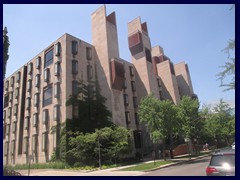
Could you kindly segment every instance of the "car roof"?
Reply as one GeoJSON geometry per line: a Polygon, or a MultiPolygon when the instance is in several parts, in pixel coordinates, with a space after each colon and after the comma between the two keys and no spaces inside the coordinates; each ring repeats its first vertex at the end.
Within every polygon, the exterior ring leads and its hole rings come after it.
{"type": "Polygon", "coordinates": [[[228,155],[232,154],[235,154],[235,149],[229,148],[223,148],[221,149],[214,150],[216,151],[211,155],[221,155],[230,154],[228,155]]]}

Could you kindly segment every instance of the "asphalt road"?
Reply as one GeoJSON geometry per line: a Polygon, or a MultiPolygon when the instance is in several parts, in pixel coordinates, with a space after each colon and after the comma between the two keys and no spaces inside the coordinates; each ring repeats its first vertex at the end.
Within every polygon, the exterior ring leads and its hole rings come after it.
{"type": "Polygon", "coordinates": [[[210,156],[206,157],[192,161],[177,165],[168,167],[169,168],[164,168],[154,171],[141,175],[144,176],[206,176],[205,170],[210,160],[210,156]]]}

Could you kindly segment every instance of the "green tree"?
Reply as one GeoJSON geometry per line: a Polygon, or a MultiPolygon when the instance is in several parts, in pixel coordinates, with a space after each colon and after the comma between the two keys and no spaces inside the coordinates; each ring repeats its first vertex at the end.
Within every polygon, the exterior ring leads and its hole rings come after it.
{"type": "MultiPolygon", "coordinates": [[[[154,97],[152,93],[141,100],[138,112],[141,124],[142,123],[146,123],[148,128],[148,130],[154,143],[158,143],[161,139],[163,142],[163,152],[165,152],[165,144],[166,139],[170,137],[171,140],[173,136],[178,133],[179,125],[180,125],[178,120],[177,113],[177,108],[170,100],[162,101],[159,100],[155,98],[154,97]]],[[[165,158],[165,153],[164,154],[164,160],[165,158]]]]}
{"type": "Polygon", "coordinates": [[[78,162],[80,162],[85,165],[93,165],[97,166],[99,162],[99,150],[101,153],[101,161],[106,164],[112,164],[114,160],[116,161],[117,156],[129,149],[129,132],[126,128],[114,126],[110,126],[112,127],[107,127],[100,129],[99,129],[92,133],[79,133],[78,132],[76,136],[70,138],[70,144],[71,148],[72,149],[67,152],[68,156],[71,156],[73,160],[72,165],[78,162]]]}
{"type": "Polygon", "coordinates": [[[235,51],[235,40],[231,40],[228,42],[228,46],[223,50],[228,56],[224,66],[219,66],[224,70],[217,74],[218,79],[216,80],[220,80],[221,84],[220,83],[220,87],[225,87],[224,91],[233,90],[235,90],[235,55],[234,57],[235,51]],[[232,77],[230,82],[228,83],[224,83],[224,80],[228,77],[232,77]]]}
{"type": "Polygon", "coordinates": [[[10,43],[9,42],[9,37],[7,36],[8,30],[7,32],[7,27],[5,27],[3,31],[3,79],[5,79],[6,70],[7,62],[9,58],[8,50],[9,48],[10,43]]]}
{"type": "Polygon", "coordinates": [[[186,138],[190,138],[190,140],[193,140],[197,136],[196,132],[198,132],[199,126],[201,123],[201,116],[200,118],[198,113],[199,109],[199,103],[197,99],[192,99],[191,97],[187,96],[183,96],[179,104],[177,105],[178,109],[179,118],[181,119],[182,127],[182,133],[186,138]]]}

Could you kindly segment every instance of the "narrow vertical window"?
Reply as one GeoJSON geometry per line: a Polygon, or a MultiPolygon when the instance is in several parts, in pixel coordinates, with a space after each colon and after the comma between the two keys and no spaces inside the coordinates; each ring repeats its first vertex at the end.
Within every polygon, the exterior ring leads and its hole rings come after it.
{"type": "Polygon", "coordinates": [[[10,92],[9,95],[9,101],[12,102],[13,98],[13,92],[10,92]]]}
{"type": "Polygon", "coordinates": [[[126,111],[125,113],[126,123],[129,124],[131,123],[130,114],[130,112],[126,111]]]}
{"type": "Polygon", "coordinates": [[[139,118],[138,113],[135,113],[135,124],[138,125],[139,123],[139,118]]]}
{"type": "Polygon", "coordinates": [[[72,94],[74,95],[78,95],[78,81],[74,81],[76,80],[72,81],[72,94]]]}
{"type": "Polygon", "coordinates": [[[8,118],[11,118],[11,108],[8,108],[8,118]]]}
{"type": "Polygon", "coordinates": [[[29,96],[26,101],[26,109],[30,109],[31,103],[31,98],[29,96]]]}
{"type": "Polygon", "coordinates": [[[78,104],[73,104],[72,108],[73,110],[73,119],[77,119],[78,117],[78,104]]]}
{"type": "Polygon", "coordinates": [[[128,98],[128,94],[124,94],[124,102],[125,106],[128,106],[129,103],[128,98]]]}
{"type": "Polygon", "coordinates": [[[44,87],[43,94],[43,107],[48,105],[52,103],[52,85],[49,86],[45,88],[44,87]]]}
{"type": "Polygon", "coordinates": [[[6,110],[4,110],[3,113],[3,119],[5,122],[6,116],[6,110]]]}
{"type": "Polygon", "coordinates": [[[14,155],[15,149],[15,140],[12,140],[11,145],[11,155],[14,155]]]}
{"type": "Polygon", "coordinates": [[[123,88],[126,89],[127,89],[127,79],[124,80],[123,88]]]}
{"type": "Polygon", "coordinates": [[[28,74],[31,75],[32,73],[32,63],[29,63],[28,66],[28,74]]]}
{"type": "Polygon", "coordinates": [[[133,96],[133,104],[134,108],[137,108],[138,106],[137,101],[137,97],[135,96],[133,96]]]}
{"type": "Polygon", "coordinates": [[[72,60],[72,74],[77,74],[78,72],[78,61],[76,60],[72,60]]]}
{"type": "Polygon", "coordinates": [[[35,93],[37,94],[34,94],[34,107],[38,107],[39,105],[39,93],[35,93]]]}
{"type": "Polygon", "coordinates": [[[60,56],[61,48],[61,43],[59,42],[58,41],[55,45],[55,56],[60,56]]]}
{"type": "Polygon", "coordinates": [[[16,122],[13,123],[12,132],[15,133],[16,132],[16,128],[17,124],[16,122]]]}
{"type": "Polygon", "coordinates": [[[37,74],[35,77],[35,87],[39,87],[40,85],[40,74],[37,74]]]}
{"type": "Polygon", "coordinates": [[[10,142],[5,142],[4,147],[4,155],[7,156],[8,155],[9,143],[10,142]]]}
{"type": "Polygon", "coordinates": [[[23,146],[23,153],[27,154],[28,148],[28,137],[24,137],[23,146]]]}
{"type": "Polygon", "coordinates": [[[29,127],[29,117],[26,117],[24,121],[24,129],[26,129],[26,131],[29,127]]]}
{"type": "Polygon", "coordinates": [[[14,77],[11,77],[10,84],[11,87],[15,86],[14,85],[14,77]]]}
{"type": "Polygon", "coordinates": [[[50,71],[49,68],[45,68],[44,71],[44,80],[45,82],[49,82],[50,71]]]}
{"type": "Polygon", "coordinates": [[[41,58],[42,57],[38,56],[35,61],[35,63],[36,69],[40,69],[41,63],[41,58]]]}
{"type": "Polygon", "coordinates": [[[55,105],[54,108],[54,120],[57,121],[59,120],[59,105],[55,105]]]}
{"type": "Polygon", "coordinates": [[[6,81],[5,84],[5,91],[8,91],[9,83],[9,81],[6,81]]]}
{"type": "Polygon", "coordinates": [[[58,82],[54,84],[54,96],[55,98],[59,98],[60,96],[60,83],[58,82]]]}
{"type": "Polygon", "coordinates": [[[15,98],[16,100],[19,96],[19,88],[16,88],[15,91],[15,98]]]}
{"type": "Polygon", "coordinates": [[[87,60],[91,60],[92,58],[92,48],[88,47],[87,46],[86,51],[87,60]]]}
{"type": "Polygon", "coordinates": [[[43,133],[42,134],[42,152],[45,152],[47,149],[47,133],[45,132],[43,133]]]}
{"type": "Polygon", "coordinates": [[[130,76],[134,76],[134,70],[132,66],[129,66],[130,76]]]}
{"type": "Polygon", "coordinates": [[[14,115],[17,116],[18,110],[18,104],[15,104],[14,107],[14,115]]]}
{"type": "Polygon", "coordinates": [[[33,153],[36,153],[37,149],[37,135],[33,135],[32,138],[32,149],[33,153]]]}
{"type": "Polygon", "coordinates": [[[33,127],[37,127],[38,121],[38,117],[39,117],[37,113],[36,112],[33,116],[33,127]]]}
{"type": "Polygon", "coordinates": [[[131,81],[131,83],[132,91],[135,92],[136,90],[136,88],[135,81],[131,81]]]}
{"type": "Polygon", "coordinates": [[[42,122],[43,124],[47,124],[48,120],[48,111],[49,110],[45,109],[43,111],[43,117],[42,122]]]}
{"type": "Polygon", "coordinates": [[[30,92],[32,87],[32,81],[30,80],[28,80],[27,85],[27,91],[30,92]]]}
{"type": "Polygon", "coordinates": [[[75,55],[78,53],[78,42],[74,40],[72,42],[72,54],[75,55]]]}
{"type": "Polygon", "coordinates": [[[54,66],[54,72],[55,76],[59,76],[60,74],[60,62],[56,62],[54,66]]]}
{"type": "Polygon", "coordinates": [[[9,135],[10,131],[10,125],[9,123],[6,127],[6,134],[9,135]]]}
{"type": "Polygon", "coordinates": [[[44,68],[52,64],[53,62],[53,48],[51,49],[45,53],[44,66],[44,68]]]}
{"type": "Polygon", "coordinates": [[[87,65],[87,75],[88,79],[92,79],[93,77],[93,70],[91,65],[87,65]]]}
{"type": "Polygon", "coordinates": [[[20,81],[21,76],[21,72],[18,72],[16,76],[16,82],[19,83],[20,81]]]}

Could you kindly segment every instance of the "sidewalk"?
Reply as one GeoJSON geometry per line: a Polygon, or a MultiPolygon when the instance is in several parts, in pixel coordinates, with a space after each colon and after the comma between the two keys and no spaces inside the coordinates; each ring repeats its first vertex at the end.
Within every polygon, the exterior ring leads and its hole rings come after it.
{"type": "MultiPolygon", "coordinates": [[[[56,169],[34,169],[30,170],[30,176],[139,176],[144,174],[148,172],[167,167],[191,161],[205,157],[209,155],[209,154],[204,155],[196,157],[190,159],[188,158],[183,158],[189,155],[188,154],[180,156],[176,156],[177,159],[172,159],[170,160],[174,162],[173,163],[161,166],[150,170],[142,171],[122,171],[120,170],[128,167],[132,167],[143,163],[149,163],[153,162],[153,160],[147,161],[141,163],[130,165],[113,168],[106,169],[93,171],[80,170],[76,170],[56,169]]],[[[28,176],[28,170],[16,170],[25,176],[28,176]]],[[[159,161],[164,161],[162,160],[156,160],[159,161]]]]}

